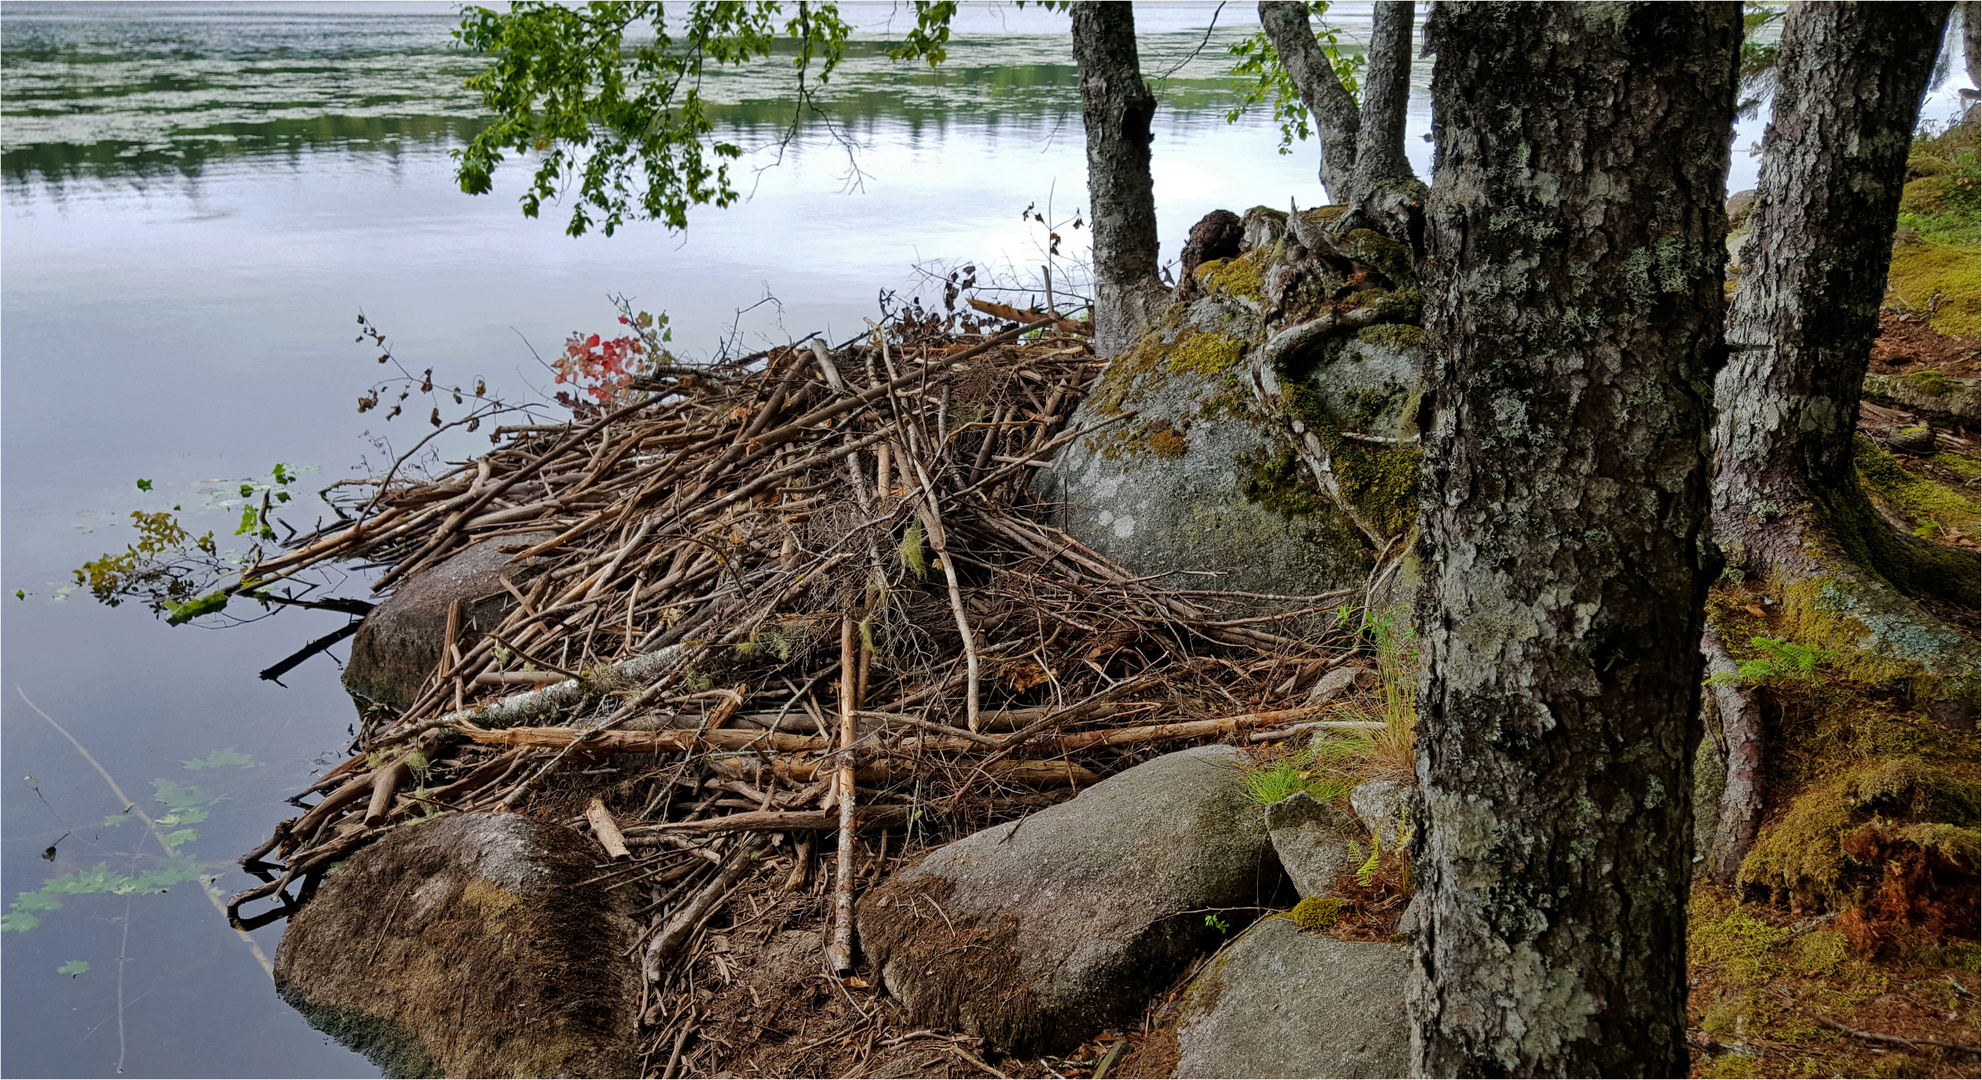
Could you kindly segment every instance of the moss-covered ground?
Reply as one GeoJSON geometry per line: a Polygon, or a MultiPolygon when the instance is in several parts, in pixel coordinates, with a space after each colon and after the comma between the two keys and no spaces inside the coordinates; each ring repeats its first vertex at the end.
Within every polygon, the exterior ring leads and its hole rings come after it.
{"type": "Polygon", "coordinates": [[[1982,209],[1978,209],[1978,192],[1982,192],[1982,168],[1978,167],[1977,124],[1956,125],[1935,136],[1916,139],[1910,158],[1889,279],[1888,305],[1922,315],[1933,329],[1947,336],[1975,336],[1982,329],[1982,209]]]}
{"type": "MultiPolygon", "coordinates": [[[[1742,667],[1741,681],[1761,712],[1765,741],[1762,783],[1768,814],[1733,889],[1696,882],[1689,927],[1689,1023],[1695,1076],[1975,1076],[1978,1072],[1978,893],[1982,891],[1982,743],[1974,724],[1975,680],[1934,674],[1864,635],[1865,626],[1847,617],[1850,585],[1829,578],[1720,586],[1709,600],[1709,618],[1742,667]]],[[[1921,380],[1974,378],[1982,298],[1982,213],[1978,213],[1977,126],[1972,124],[1915,140],[1873,370],[1921,380]]],[[[1861,437],[1854,455],[1862,487],[1879,513],[1880,529],[1902,528],[1971,564],[1982,541],[1977,485],[1982,466],[1973,451],[1898,455],[1861,437]]],[[[1956,633],[1976,634],[1975,596],[1933,604],[1956,633]]]]}
{"type": "Polygon", "coordinates": [[[1689,928],[1689,1022],[1697,1076],[1974,1076],[1977,1055],[1945,1047],[1976,1045],[1978,847],[1982,847],[1982,741],[1966,718],[1937,717],[1931,699],[1946,685],[1906,662],[1862,651],[1858,636],[1825,612],[1823,580],[1722,586],[1709,599],[1708,616],[1740,665],[1743,690],[1759,705],[1765,738],[1763,787],[1769,812],[1732,890],[1696,881],[1689,928]]]}

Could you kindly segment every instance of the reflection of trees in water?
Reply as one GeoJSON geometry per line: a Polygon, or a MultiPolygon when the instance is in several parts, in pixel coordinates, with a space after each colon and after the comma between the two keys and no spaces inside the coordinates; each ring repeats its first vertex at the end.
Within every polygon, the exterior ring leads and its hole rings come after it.
{"type": "MultiPolygon", "coordinates": [[[[237,69],[198,75],[147,68],[139,79],[81,84],[47,78],[23,96],[19,67],[29,57],[8,56],[11,116],[46,116],[82,105],[101,116],[129,112],[129,135],[86,142],[50,140],[11,145],[0,153],[0,177],[10,188],[40,182],[54,188],[82,180],[195,178],[223,163],[281,160],[328,152],[372,156],[453,148],[472,138],[488,122],[454,83],[404,71],[390,86],[372,82],[364,71],[348,89],[326,85],[338,71],[331,64],[287,69],[270,77],[300,81],[286,101],[263,103],[239,100],[252,73],[237,69]],[[383,104],[431,110],[431,114],[354,115],[342,110],[376,110],[383,104]],[[319,115],[294,117],[312,88],[326,97],[319,115]],[[445,89],[423,101],[408,93],[407,78],[445,89]],[[231,119],[263,109],[292,115],[269,120],[231,119]],[[161,96],[186,103],[179,111],[151,108],[161,96]]],[[[899,132],[913,146],[963,130],[1039,137],[1057,129],[1076,137],[1080,129],[1078,72],[1070,63],[1012,63],[973,67],[911,68],[876,57],[841,67],[824,98],[832,122],[863,139],[899,132]]],[[[717,100],[709,109],[724,137],[749,147],[771,143],[785,132],[796,104],[782,95],[788,73],[776,61],[708,79],[703,91],[717,100]]],[[[1164,121],[1186,124],[1218,122],[1237,96],[1228,78],[1169,79],[1157,91],[1164,121]]],[[[433,66],[434,55],[415,52],[402,57],[409,64],[433,66]]],[[[805,117],[802,131],[822,131],[826,120],[805,117]]]]}
{"type": "Polygon", "coordinates": [[[291,160],[326,151],[394,156],[409,150],[440,150],[468,140],[487,122],[479,119],[441,116],[365,117],[327,115],[307,119],[227,123],[175,129],[167,142],[108,140],[85,144],[50,142],[11,148],[0,154],[0,175],[9,186],[28,185],[38,180],[51,186],[88,179],[200,177],[209,166],[232,161],[291,160]]]}

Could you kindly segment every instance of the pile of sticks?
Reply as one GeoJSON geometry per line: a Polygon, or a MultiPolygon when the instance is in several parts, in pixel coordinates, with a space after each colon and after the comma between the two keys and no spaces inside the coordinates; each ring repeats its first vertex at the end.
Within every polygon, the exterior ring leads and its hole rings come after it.
{"type": "Polygon", "coordinates": [[[504,622],[471,642],[451,616],[441,662],[411,707],[368,713],[351,757],[294,800],[304,810],[243,860],[265,883],[231,898],[229,916],[250,926],[293,912],[330,865],[394,826],[438,811],[515,810],[588,828],[610,859],[602,888],[641,887],[650,895],[645,958],[654,982],[741,880],[754,875],[801,893],[813,881],[833,930],[829,958],[840,972],[852,966],[851,910],[866,832],[898,855],[1062,798],[1151,753],[1188,741],[1279,738],[1311,726],[1358,727],[1303,697],[1320,676],[1352,655],[1339,611],[1358,595],[1280,596],[1218,591],[1216,576],[1135,576],[1064,534],[1028,488],[1059,447],[1092,433],[1066,423],[1101,368],[1083,339],[1044,319],[981,335],[937,335],[889,326],[835,352],[816,339],[719,365],[662,370],[610,406],[564,425],[499,429],[499,448],[438,478],[384,482],[345,520],[248,569],[234,590],[269,595],[313,565],[362,562],[387,567],[372,589],[382,594],[473,544],[493,543],[511,555],[496,584],[514,603],[504,622]],[[831,904],[808,869],[822,833],[836,842],[831,904]],[[248,918],[242,906],[272,897],[276,907],[248,918]]]}

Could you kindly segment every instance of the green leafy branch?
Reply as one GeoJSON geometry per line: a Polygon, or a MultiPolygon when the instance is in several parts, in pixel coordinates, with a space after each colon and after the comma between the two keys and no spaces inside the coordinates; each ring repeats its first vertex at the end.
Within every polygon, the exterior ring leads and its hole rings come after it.
{"type": "MultiPolygon", "coordinates": [[[[1282,132],[1277,152],[1288,155],[1294,142],[1306,140],[1312,133],[1310,112],[1262,28],[1244,39],[1228,44],[1227,51],[1236,60],[1227,73],[1242,80],[1239,84],[1240,100],[1227,114],[1227,122],[1236,122],[1248,112],[1270,102],[1274,120],[1282,132]]],[[[1322,20],[1330,5],[1328,0],[1310,0],[1308,5],[1316,30],[1317,41],[1343,86],[1353,96],[1360,94],[1357,75],[1368,62],[1363,53],[1344,54],[1341,49],[1341,31],[1322,20]]]]}
{"type": "MultiPolygon", "coordinates": [[[[275,511],[294,499],[289,487],[307,470],[276,462],[268,476],[233,482],[221,492],[211,494],[202,508],[239,515],[233,535],[248,538],[254,546],[247,551],[221,550],[213,529],[196,536],[177,516],[185,511],[183,502],[166,510],[132,510],[128,516],[138,535],[122,552],[108,553],[73,570],[74,587],[86,588],[97,601],[114,608],[127,600],[139,600],[174,626],[224,610],[228,594],[215,588],[220,579],[260,558],[260,543],[277,539],[275,511]]],[[[149,478],[136,481],[139,492],[152,493],[156,487],[149,478]]],[[[25,599],[26,591],[17,589],[16,596],[25,599]]]]}
{"type": "Polygon", "coordinates": [[[1715,675],[1706,680],[1707,685],[1727,685],[1754,686],[1807,681],[1813,678],[1828,655],[1825,651],[1784,639],[1757,636],[1751,639],[1751,644],[1761,655],[1738,661],[1738,672],[1731,674],[1715,675]]]}
{"type": "MultiPolygon", "coordinates": [[[[691,205],[729,206],[738,198],[728,167],[744,150],[718,138],[701,87],[705,73],[770,58],[781,40],[796,43],[793,67],[800,112],[816,106],[808,77],[823,86],[843,59],[852,30],[835,4],[697,1],[672,25],[657,0],[594,0],[582,6],[520,1],[503,13],[480,7],[466,8],[454,36],[459,45],[491,61],[467,82],[496,120],[454,155],[460,189],[469,194],[488,194],[496,168],[510,155],[541,155],[521,202],[524,215],[537,218],[545,202],[572,195],[567,233],[576,237],[596,227],[609,236],[630,217],[661,221],[671,230],[683,229],[691,205]]],[[[944,59],[955,2],[917,3],[915,26],[889,56],[936,63],[944,59]]]]}

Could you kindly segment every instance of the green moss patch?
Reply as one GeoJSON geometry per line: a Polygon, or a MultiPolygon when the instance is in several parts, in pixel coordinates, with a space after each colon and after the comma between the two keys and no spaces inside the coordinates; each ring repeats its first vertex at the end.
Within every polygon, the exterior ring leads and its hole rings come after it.
{"type": "Polygon", "coordinates": [[[1219,374],[1233,367],[1242,359],[1247,349],[1244,343],[1220,334],[1202,331],[1190,331],[1181,336],[1167,353],[1168,370],[1178,373],[1188,372],[1204,375],[1219,374]]]}
{"type": "Polygon", "coordinates": [[[1332,463],[1345,498],[1383,534],[1394,535],[1409,527],[1416,518],[1422,469],[1422,452],[1415,448],[1405,447],[1387,449],[1358,444],[1343,440],[1332,454],[1332,463]]]}
{"type": "MultiPolygon", "coordinates": [[[[1915,312],[1933,312],[1927,323],[1938,332],[1950,336],[1973,336],[1982,330],[1982,273],[1977,270],[1982,258],[1982,243],[1935,243],[1921,234],[1917,239],[1903,240],[1895,245],[1888,275],[1888,302],[1915,312]]],[[[1974,225],[1968,225],[1969,235],[1973,235],[1974,225]]]]}
{"type": "Polygon", "coordinates": [[[1862,436],[1854,436],[1854,462],[1867,491],[1895,513],[1902,517],[1922,536],[1935,540],[1950,534],[1982,541],[1982,507],[1976,499],[1910,472],[1890,453],[1862,436]]]}
{"type": "Polygon", "coordinates": [[[1973,852],[1970,823],[1975,820],[1978,794],[1974,781],[1916,758],[1874,762],[1803,791],[1777,821],[1766,827],[1742,865],[1739,880],[1803,908],[1819,909],[1861,902],[1880,874],[1878,865],[1863,865],[1850,855],[1846,841],[1865,824],[1890,818],[1916,819],[1915,828],[1901,837],[1925,847],[1938,846],[1952,852],[1973,852]]]}
{"type": "Polygon", "coordinates": [[[1424,339],[1424,332],[1419,326],[1403,324],[1384,324],[1364,328],[1358,332],[1358,338],[1366,343],[1394,349],[1416,348],[1422,346],[1424,339]]]}
{"type": "Polygon", "coordinates": [[[1337,897],[1310,897],[1302,900],[1289,912],[1289,916],[1301,930],[1311,932],[1331,929],[1340,923],[1344,912],[1348,905],[1347,901],[1337,897]]]}
{"type": "Polygon", "coordinates": [[[1242,476],[1241,495],[1267,511],[1287,517],[1312,515],[1328,505],[1326,497],[1315,484],[1304,464],[1290,449],[1274,457],[1259,456],[1241,459],[1238,463],[1242,476]]]}
{"type": "Polygon", "coordinates": [[[1256,250],[1231,259],[1212,260],[1199,266],[1195,275],[1208,291],[1239,297],[1258,303],[1263,302],[1263,252],[1256,250]]]}

